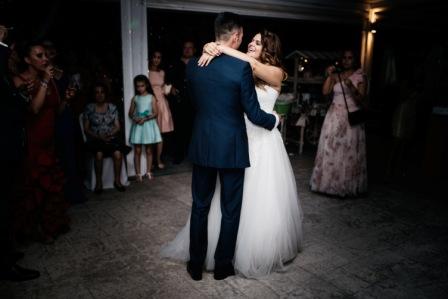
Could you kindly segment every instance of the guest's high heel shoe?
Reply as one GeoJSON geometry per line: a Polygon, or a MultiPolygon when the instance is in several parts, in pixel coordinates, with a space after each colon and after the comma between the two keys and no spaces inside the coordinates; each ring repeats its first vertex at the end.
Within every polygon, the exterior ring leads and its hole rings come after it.
{"type": "Polygon", "coordinates": [[[154,179],[153,174],[151,172],[147,172],[145,176],[149,179],[147,180],[151,180],[150,181],[154,179]]]}

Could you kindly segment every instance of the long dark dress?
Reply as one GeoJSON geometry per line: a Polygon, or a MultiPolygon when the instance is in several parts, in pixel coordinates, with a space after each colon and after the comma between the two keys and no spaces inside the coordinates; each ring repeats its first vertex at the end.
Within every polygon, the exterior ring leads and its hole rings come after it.
{"type": "Polygon", "coordinates": [[[76,139],[81,133],[78,122],[75,122],[75,118],[73,110],[68,104],[59,114],[56,120],[56,151],[65,175],[64,194],[65,198],[72,204],[85,202],[87,199],[83,191],[83,186],[79,171],[80,168],[78,164],[79,160],[77,158],[79,154],[76,152],[80,149],[76,145],[76,139]]]}
{"type": "MultiPolygon", "coordinates": [[[[27,150],[25,166],[25,186],[26,196],[19,204],[17,211],[17,231],[26,235],[35,232],[37,228],[43,235],[54,237],[68,229],[69,219],[66,212],[69,206],[63,195],[64,175],[57,159],[55,148],[55,123],[60,102],[59,95],[53,80],[48,85],[45,101],[39,112],[35,114],[30,111],[27,116],[26,130],[27,138],[27,150]]],[[[38,87],[33,91],[33,95],[37,93],[38,87]]]]}

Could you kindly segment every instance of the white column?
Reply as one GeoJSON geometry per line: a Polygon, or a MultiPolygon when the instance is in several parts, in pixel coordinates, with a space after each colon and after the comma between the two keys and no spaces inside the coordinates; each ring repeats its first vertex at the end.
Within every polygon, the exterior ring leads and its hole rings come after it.
{"type": "MultiPolygon", "coordinates": [[[[134,95],[133,79],[136,75],[143,74],[147,75],[148,46],[147,35],[147,10],[146,1],[142,0],[121,0],[121,18],[122,40],[123,81],[124,112],[125,118],[124,131],[125,129],[126,142],[129,143],[129,134],[131,121],[127,115],[129,110],[131,100],[134,95]]],[[[128,175],[133,176],[135,172],[133,159],[134,155],[133,151],[127,155],[128,175]]],[[[142,153],[142,173],[146,173],[146,161],[142,153]]]]}
{"type": "Polygon", "coordinates": [[[372,66],[373,55],[374,37],[374,33],[371,32],[367,30],[363,30],[362,34],[361,55],[361,65],[365,73],[367,74],[368,78],[372,77],[371,76],[372,66]]]}
{"type": "Polygon", "coordinates": [[[374,9],[370,8],[368,11],[368,17],[364,21],[362,34],[361,55],[361,64],[362,68],[366,74],[368,82],[367,88],[367,102],[371,101],[370,100],[370,84],[372,69],[373,54],[374,40],[374,35],[375,31],[374,30],[373,25],[377,20],[376,12],[382,11],[379,8],[374,9]]]}

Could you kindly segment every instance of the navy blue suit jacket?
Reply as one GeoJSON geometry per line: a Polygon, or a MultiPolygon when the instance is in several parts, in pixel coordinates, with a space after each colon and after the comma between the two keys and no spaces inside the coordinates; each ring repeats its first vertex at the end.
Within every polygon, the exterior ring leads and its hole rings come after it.
{"type": "Polygon", "coordinates": [[[260,109],[255,89],[252,71],[249,63],[226,55],[222,55],[212,60],[208,67],[199,67],[196,59],[191,59],[188,64],[186,72],[188,88],[190,93],[195,114],[195,118],[189,152],[189,158],[195,164],[207,167],[220,168],[245,168],[250,167],[247,136],[244,118],[244,112],[252,123],[270,130],[274,128],[276,120],[275,116],[267,113],[260,109]]]}

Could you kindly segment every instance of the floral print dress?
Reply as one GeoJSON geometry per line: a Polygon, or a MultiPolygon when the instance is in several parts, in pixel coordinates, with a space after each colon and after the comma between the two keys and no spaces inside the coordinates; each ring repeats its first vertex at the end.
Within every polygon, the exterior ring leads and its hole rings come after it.
{"type": "MultiPolygon", "coordinates": [[[[322,128],[317,153],[310,183],[312,191],[343,197],[350,196],[357,196],[367,192],[366,142],[364,125],[350,126],[341,86],[339,82],[333,86],[333,98],[332,103],[326,115],[322,128]]],[[[360,109],[348,91],[348,86],[343,85],[348,106],[350,111],[354,111],[360,109]]],[[[359,70],[353,73],[349,78],[355,87],[364,80],[363,73],[359,70]]]]}

